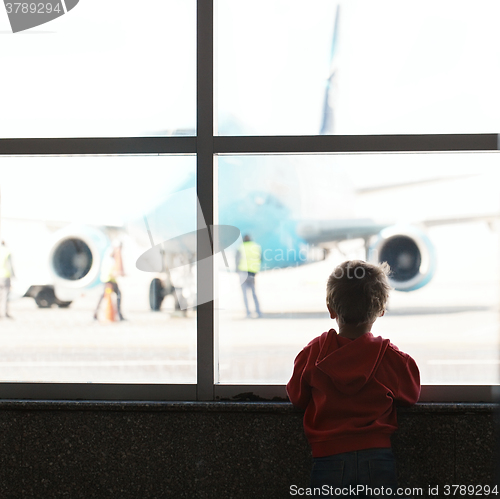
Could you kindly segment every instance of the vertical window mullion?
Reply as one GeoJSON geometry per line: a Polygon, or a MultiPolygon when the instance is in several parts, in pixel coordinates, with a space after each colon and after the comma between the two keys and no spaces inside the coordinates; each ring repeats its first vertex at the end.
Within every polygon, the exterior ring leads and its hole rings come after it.
{"type": "MultiPolygon", "coordinates": [[[[214,172],[213,168],[214,156],[213,140],[214,128],[214,76],[214,36],[213,21],[214,17],[213,0],[197,0],[197,180],[197,193],[202,213],[197,212],[197,230],[203,229],[205,225],[212,226],[214,219],[214,204],[213,191],[214,172]]],[[[214,332],[214,304],[213,300],[197,305],[197,400],[214,400],[214,355],[215,351],[214,332]]],[[[198,262],[197,269],[198,290],[202,282],[204,289],[214,289],[214,278],[213,259],[206,258],[198,262]]],[[[197,255],[201,254],[202,241],[198,237],[197,246],[197,255]]]]}

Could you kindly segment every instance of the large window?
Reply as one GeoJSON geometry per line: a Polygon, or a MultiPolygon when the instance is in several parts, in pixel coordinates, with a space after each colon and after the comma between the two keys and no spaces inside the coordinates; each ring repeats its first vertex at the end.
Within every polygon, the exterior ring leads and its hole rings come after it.
{"type": "Polygon", "coordinates": [[[499,218],[497,135],[500,111],[495,2],[483,2],[473,9],[452,2],[411,6],[389,1],[374,5],[368,1],[269,2],[197,1],[98,2],[86,0],[55,20],[25,32],[10,33],[8,17],[0,13],[0,60],[11,76],[0,83],[4,102],[0,125],[0,235],[11,250],[15,273],[10,302],[13,319],[0,322],[0,397],[189,400],[283,398],[295,355],[311,339],[334,325],[324,310],[324,283],[333,266],[347,258],[389,259],[396,270],[388,312],[374,328],[417,359],[425,386],[421,400],[489,400],[498,378],[499,218]],[[263,317],[247,319],[235,259],[242,236],[249,234],[263,247],[263,267],[255,279],[263,317]],[[104,287],[105,257],[120,246],[125,275],[118,277],[125,320],[111,323],[92,317],[104,287]]]}

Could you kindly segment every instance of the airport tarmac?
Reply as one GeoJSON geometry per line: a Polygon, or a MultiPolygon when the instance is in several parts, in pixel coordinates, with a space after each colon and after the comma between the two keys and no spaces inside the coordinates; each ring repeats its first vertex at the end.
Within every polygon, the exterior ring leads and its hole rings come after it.
{"type": "MultiPolygon", "coordinates": [[[[74,302],[68,309],[38,309],[32,299],[24,298],[11,302],[12,320],[0,320],[0,381],[194,383],[196,379],[196,311],[188,311],[187,317],[175,312],[171,299],[167,299],[160,312],[150,312],[148,305],[146,278],[139,281],[130,277],[122,279],[123,309],[127,321],[110,323],[92,320],[93,311],[101,290],[97,288],[74,302]]],[[[372,333],[389,338],[402,350],[411,354],[419,364],[423,384],[498,384],[499,288],[497,278],[484,278],[461,285],[441,273],[431,285],[413,293],[393,292],[386,315],[375,323],[372,333]]],[[[328,260],[296,268],[262,273],[257,276],[257,287],[264,316],[260,319],[246,319],[236,274],[222,274],[219,287],[218,312],[220,354],[219,359],[220,382],[225,383],[286,383],[290,376],[295,356],[311,339],[334,326],[324,307],[325,280],[339,257],[334,255],[328,260]]]]}

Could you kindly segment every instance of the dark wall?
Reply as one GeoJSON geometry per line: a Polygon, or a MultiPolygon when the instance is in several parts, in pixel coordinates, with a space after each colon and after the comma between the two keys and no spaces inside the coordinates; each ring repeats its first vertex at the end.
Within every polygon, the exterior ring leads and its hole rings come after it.
{"type": "MultiPolygon", "coordinates": [[[[281,498],[290,497],[290,486],[307,487],[311,460],[308,445],[302,432],[302,414],[287,403],[119,403],[5,401],[0,404],[0,498],[121,498],[281,498]]],[[[411,409],[399,410],[400,429],[392,441],[398,462],[401,486],[422,487],[427,497],[429,486],[441,486],[439,497],[444,497],[444,484],[492,485],[495,444],[494,437],[494,406],[490,404],[421,404],[411,409]]]]}

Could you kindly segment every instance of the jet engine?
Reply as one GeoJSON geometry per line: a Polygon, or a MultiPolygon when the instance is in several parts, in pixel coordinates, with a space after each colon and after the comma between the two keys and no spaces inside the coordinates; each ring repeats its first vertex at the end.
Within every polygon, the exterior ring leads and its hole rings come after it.
{"type": "Polygon", "coordinates": [[[104,253],[110,245],[110,241],[104,232],[95,227],[83,226],[70,226],[56,233],[56,237],[49,255],[49,267],[54,279],[54,286],[57,297],[61,300],[71,300],[80,294],[83,289],[90,288],[99,283],[99,277],[101,264],[104,253]]]}
{"type": "Polygon", "coordinates": [[[434,275],[436,264],[435,252],[432,243],[423,231],[413,226],[393,226],[383,229],[369,249],[369,261],[376,263],[386,262],[390,265],[391,271],[389,281],[393,288],[400,291],[412,291],[427,285],[434,275]]]}

